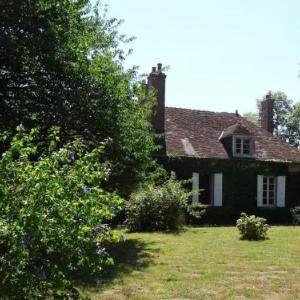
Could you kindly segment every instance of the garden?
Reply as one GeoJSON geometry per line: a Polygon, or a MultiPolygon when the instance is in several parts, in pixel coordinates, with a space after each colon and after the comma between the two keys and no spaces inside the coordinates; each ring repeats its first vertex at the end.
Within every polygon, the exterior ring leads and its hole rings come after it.
{"type": "MultiPolygon", "coordinates": [[[[88,0],[50,0],[22,1],[7,0],[0,8],[0,197],[0,299],[222,299],[241,298],[296,299],[300,293],[299,276],[299,227],[270,227],[265,219],[241,213],[235,227],[196,227],[206,212],[206,205],[190,203],[194,192],[187,190],[188,181],[179,181],[173,173],[168,173],[155,159],[153,154],[160,150],[161,135],[155,133],[150,122],[156,99],[155,91],[147,89],[136,68],[124,69],[123,62],[132,49],[124,50],[133,38],[122,35],[118,30],[121,21],[107,17],[107,10],[100,0],[94,5],[88,0]]],[[[299,207],[292,210],[295,223],[299,223],[299,207]]]]}
{"type": "Polygon", "coordinates": [[[299,277],[300,263],[299,259],[300,243],[300,227],[286,227],[276,226],[270,228],[268,233],[269,239],[258,241],[240,240],[237,229],[233,227],[217,227],[185,228],[181,233],[127,233],[125,241],[114,249],[115,264],[106,277],[93,285],[81,287],[83,293],[93,299],[299,299],[300,292],[299,277]]]}

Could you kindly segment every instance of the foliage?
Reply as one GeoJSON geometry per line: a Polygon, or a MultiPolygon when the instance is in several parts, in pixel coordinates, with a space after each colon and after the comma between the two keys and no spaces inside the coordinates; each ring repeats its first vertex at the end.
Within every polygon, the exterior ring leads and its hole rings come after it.
{"type": "Polygon", "coordinates": [[[208,205],[204,204],[199,202],[200,203],[192,203],[189,205],[187,207],[186,211],[187,211],[186,215],[187,221],[189,224],[197,224],[202,218],[205,214],[207,210],[208,205]]]}
{"type": "Polygon", "coordinates": [[[117,189],[126,195],[146,177],[147,172],[156,168],[150,156],[155,149],[154,136],[149,122],[153,101],[145,98],[144,92],[136,77],[136,68],[124,70],[122,64],[127,54],[120,47],[133,40],[118,33],[118,27],[121,22],[114,18],[107,18],[105,10],[98,1],[93,9],[89,0],[51,0],[21,1],[7,0],[0,3],[0,129],[12,130],[21,123],[27,128],[40,127],[45,134],[51,126],[60,127],[62,145],[71,140],[75,136],[79,136],[92,146],[105,138],[111,141],[107,156],[111,163],[113,174],[109,179],[111,190],[117,189]]]}
{"type": "Polygon", "coordinates": [[[259,117],[258,113],[255,113],[250,112],[243,114],[243,117],[247,119],[247,120],[251,122],[257,126],[261,126],[259,124],[259,117]]]}
{"type": "Polygon", "coordinates": [[[125,223],[130,231],[172,230],[177,230],[181,228],[185,222],[185,216],[187,212],[193,213],[193,217],[200,218],[203,214],[199,207],[190,208],[188,202],[189,199],[192,193],[185,190],[183,186],[183,182],[176,180],[174,172],[173,174],[160,185],[149,185],[144,189],[132,195],[126,206],[126,219],[125,223]]]}
{"type": "MultiPolygon", "coordinates": [[[[279,137],[290,144],[295,146],[299,146],[300,140],[300,122],[299,103],[293,104],[293,101],[287,97],[286,93],[279,91],[275,92],[270,92],[270,96],[274,99],[273,120],[274,124],[274,129],[273,134],[279,137]]],[[[261,108],[261,100],[257,100],[257,109],[260,114],[261,108]]]]}
{"type": "Polygon", "coordinates": [[[297,146],[299,149],[300,143],[300,102],[298,102],[293,105],[292,113],[291,111],[289,122],[289,142],[293,145],[297,146]]]}
{"type": "MultiPolygon", "coordinates": [[[[274,129],[273,134],[279,137],[291,145],[299,147],[300,143],[300,102],[293,104],[292,100],[288,98],[286,94],[280,91],[270,92],[270,95],[274,101],[273,115],[274,129]]],[[[260,125],[261,106],[261,102],[264,100],[258,99],[257,102],[257,112],[249,112],[244,114],[244,117],[259,127],[260,125]]]]}
{"type": "Polygon", "coordinates": [[[298,206],[295,207],[290,209],[291,215],[292,213],[293,221],[293,222],[295,225],[299,225],[300,223],[300,207],[298,206]]]}
{"type": "Polygon", "coordinates": [[[250,216],[244,213],[242,213],[240,217],[236,222],[236,225],[241,235],[241,239],[252,240],[261,240],[266,239],[267,231],[270,225],[266,224],[266,219],[259,217],[254,216],[256,215],[250,215],[250,216]]]}
{"type": "MultiPolygon", "coordinates": [[[[114,240],[114,236],[106,224],[122,206],[122,201],[116,194],[105,192],[101,187],[102,183],[108,178],[110,172],[107,164],[98,162],[103,150],[103,146],[97,147],[91,152],[87,152],[80,141],[73,142],[56,151],[52,151],[37,158],[37,147],[35,141],[37,134],[36,129],[27,134],[23,128],[19,126],[17,133],[10,142],[10,146],[2,155],[0,163],[0,293],[4,298],[15,299],[26,299],[67,297],[74,298],[79,296],[72,283],[73,278],[82,274],[86,276],[100,272],[104,265],[112,262],[106,251],[106,245],[114,240]]],[[[1,134],[1,140],[7,140],[7,135],[1,134]]]]}

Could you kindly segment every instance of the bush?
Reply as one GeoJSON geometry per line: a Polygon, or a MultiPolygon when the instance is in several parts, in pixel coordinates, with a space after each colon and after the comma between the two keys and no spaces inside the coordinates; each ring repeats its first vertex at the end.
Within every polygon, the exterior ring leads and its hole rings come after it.
{"type": "Polygon", "coordinates": [[[207,205],[204,204],[199,202],[200,203],[193,203],[189,205],[187,205],[187,207],[186,212],[187,210],[186,216],[187,224],[198,225],[204,214],[206,214],[207,210],[207,205]]]}
{"type": "Polygon", "coordinates": [[[243,213],[242,212],[241,216],[236,222],[237,227],[240,232],[241,236],[241,239],[252,240],[262,240],[266,238],[267,232],[267,231],[270,225],[266,224],[266,219],[252,215],[248,216],[247,214],[243,213]]]}
{"type": "Polygon", "coordinates": [[[183,186],[184,182],[176,180],[174,172],[173,174],[161,184],[156,186],[150,184],[147,188],[132,195],[126,206],[126,219],[125,223],[130,231],[147,231],[160,230],[164,231],[169,230],[171,231],[180,229],[185,223],[186,214],[193,214],[193,218],[199,218],[203,215],[200,212],[200,206],[191,207],[188,202],[192,193],[185,190],[183,186]]]}
{"type": "Polygon", "coordinates": [[[291,208],[290,211],[292,215],[293,219],[293,224],[298,225],[300,224],[300,206],[296,206],[298,207],[291,208]]]}
{"type": "Polygon", "coordinates": [[[99,163],[99,156],[102,152],[102,147],[97,148],[87,154],[80,142],[74,142],[59,150],[34,159],[37,155],[37,148],[33,142],[35,131],[27,135],[21,127],[18,132],[11,142],[8,150],[3,153],[0,161],[0,295],[9,299],[20,299],[53,298],[64,297],[76,298],[80,296],[73,285],[75,276],[85,276],[98,273],[104,265],[112,262],[106,251],[106,246],[115,239],[110,229],[106,224],[122,206],[122,201],[116,194],[105,192],[99,185],[108,178],[109,170],[105,164],[99,163]]]}

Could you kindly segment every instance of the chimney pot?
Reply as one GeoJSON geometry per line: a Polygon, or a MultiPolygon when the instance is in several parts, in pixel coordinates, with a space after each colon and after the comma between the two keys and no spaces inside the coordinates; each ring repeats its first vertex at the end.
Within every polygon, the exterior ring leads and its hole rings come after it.
{"type": "Polygon", "coordinates": [[[265,99],[267,100],[272,98],[272,92],[270,91],[266,94],[265,99]]]}
{"type": "Polygon", "coordinates": [[[152,67],[152,72],[155,73],[156,71],[156,67],[152,67]]]}
{"type": "Polygon", "coordinates": [[[158,63],[157,65],[158,69],[159,72],[162,68],[162,63],[158,63]]]}

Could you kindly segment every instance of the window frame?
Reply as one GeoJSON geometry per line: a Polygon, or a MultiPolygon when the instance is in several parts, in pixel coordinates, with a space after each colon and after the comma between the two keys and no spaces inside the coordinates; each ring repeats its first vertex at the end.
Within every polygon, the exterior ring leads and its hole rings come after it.
{"type": "Polygon", "coordinates": [[[277,207],[277,177],[275,176],[267,176],[263,175],[263,179],[262,196],[262,206],[265,207],[277,207]],[[270,204],[270,192],[273,192],[273,203],[270,204]],[[270,181],[271,177],[273,180],[273,190],[270,189],[270,181]],[[267,181],[266,186],[267,184],[267,188],[266,190],[264,189],[265,183],[265,178],[267,181]],[[265,199],[264,194],[266,191],[266,197],[265,199]],[[266,198],[266,203],[264,203],[264,201],[266,198]]]}
{"type": "Polygon", "coordinates": [[[232,143],[233,157],[253,157],[254,154],[253,147],[254,149],[253,138],[249,136],[236,135],[238,136],[233,136],[232,143]],[[245,140],[249,140],[249,154],[242,153],[244,152],[244,142],[245,140]],[[241,153],[237,153],[237,141],[238,139],[241,140],[241,144],[240,149],[241,149],[241,153]]]}
{"type": "MultiPolygon", "coordinates": [[[[209,191],[209,200],[207,204],[206,205],[210,207],[219,207],[223,206],[223,173],[214,173],[210,174],[203,174],[205,175],[209,176],[209,185],[208,187],[209,191]]],[[[201,190],[200,185],[200,176],[204,175],[200,173],[196,172],[192,172],[192,190],[201,190]]],[[[192,199],[192,203],[198,203],[200,202],[199,195],[198,193],[193,195],[192,199]]]]}

